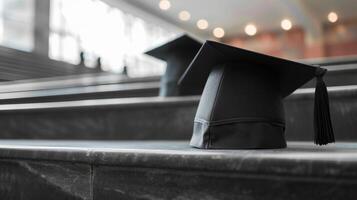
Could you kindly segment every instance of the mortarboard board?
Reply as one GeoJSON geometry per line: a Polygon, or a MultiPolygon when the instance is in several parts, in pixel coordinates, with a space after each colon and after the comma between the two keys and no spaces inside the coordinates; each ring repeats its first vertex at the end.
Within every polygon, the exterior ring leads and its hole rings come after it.
{"type": "Polygon", "coordinates": [[[203,91],[195,117],[193,134],[190,145],[198,148],[219,149],[280,148],[287,147],[284,133],[285,127],[285,121],[283,99],[312,78],[317,77],[315,96],[315,108],[314,112],[315,126],[315,143],[321,145],[334,142],[333,131],[330,118],[327,89],[321,77],[326,73],[326,69],[261,54],[211,41],[207,41],[200,49],[189,67],[179,81],[180,85],[189,84],[190,80],[200,75],[201,79],[191,86],[196,90],[203,91]]]}
{"type": "MultiPolygon", "coordinates": [[[[201,93],[188,85],[177,85],[178,80],[185,71],[196,54],[201,47],[202,43],[196,40],[185,34],[175,39],[149,51],[144,53],[162,60],[166,61],[167,65],[165,73],[161,79],[160,96],[171,96],[192,95],[196,95],[201,93]]],[[[190,80],[191,84],[195,84],[196,79],[190,80]]]]}

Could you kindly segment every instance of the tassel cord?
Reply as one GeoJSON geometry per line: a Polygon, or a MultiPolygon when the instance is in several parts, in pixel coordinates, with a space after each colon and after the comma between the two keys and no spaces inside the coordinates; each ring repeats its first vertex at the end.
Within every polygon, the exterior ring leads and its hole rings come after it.
{"type": "Polygon", "coordinates": [[[314,124],[315,136],[314,138],[315,144],[320,145],[325,145],[329,143],[335,142],[335,141],[332,124],[330,115],[329,104],[329,100],[327,88],[322,78],[326,72],[326,69],[321,68],[317,68],[316,73],[316,84],[315,91],[314,114],[314,124]]]}

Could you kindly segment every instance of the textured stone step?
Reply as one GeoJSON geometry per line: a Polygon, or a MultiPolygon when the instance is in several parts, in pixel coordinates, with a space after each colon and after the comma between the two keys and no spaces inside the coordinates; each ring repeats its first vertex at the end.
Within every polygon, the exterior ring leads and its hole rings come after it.
{"type": "MultiPolygon", "coordinates": [[[[0,104],[15,103],[55,102],[58,101],[69,101],[89,99],[98,99],[113,98],[138,97],[157,96],[159,91],[160,83],[159,84],[160,77],[127,78],[117,74],[104,73],[100,73],[97,75],[93,74],[36,79],[8,82],[0,84],[0,104]],[[127,83],[137,83],[132,85],[124,85],[127,83]],[[138,82],[144,82],[141,84],[138,82]]],[[[353,85],[357,83],[357,64],[349,60],[342,60],[346,62],[338,61],[321,63],[327,68],[331,71],[325,76],[325,81],[328,86],[353,85]]],[[[315,79],[302,86],[302,88],[311,88],[315,87],[315,79]]]]}
{"type": "Polygon", "coordinates": [[[143,97],[139,98],[126,98],[116,99],[88,100],[61,102],[21,104],[0,105],[0,138],[27,138],[50,139],[187,139],[191,133],[193,116],[194,116],[198,102],[199,97],[171,98],[149,97],[143,97]]]}
{"type": "Polygon", "coordinates": [[[357,62],[357,57],[355,56],[342,56],[338,57],[327,57],[317,58],[301,59],[296,61],[312,65],[326,66],[337,65],[352,64],[356,64],[357,62]]]}
{"type": "Polygon", "coordinates": [[[357,143],[342,143],[321,147],[315,146],[311,143],[295,142],[288,143],[288,148],[275,150],[203,150],[190,148],[187,141],[181,142],[160,141],[140,142],[126,142],[52,141],[18,141],[0,140],[0,194],[3,199],[21,200],[46,199],[81,199],[85,200],[120,199],[186,199],[190,200],[211,199],[237,199],[278,200],[355,199],[357,192],[357,143]]]}
{"type": "MultiPolygon", "coordinates": [[[[49,139],[187,139],[191,138],[193,120],[198,103],[200,97],[172,97],[168,98],[156,97],[144,97],[140,98],[109,99],[43,103],[17,104],[0,105],[0,138],[26,138],[49,139]]],[[[329,87],[331,115],[337,141],[357,141],[357,123],[357,86],[329,87]]],[[[286,112],[286,135],[289,140],[313,141],[313,109],[314,89],[300,89],[284,101],[286,112]]]]}
{"type": "Polygon", "coordinates": [[[158,95],[160,85],[159,81],[160,77],[129,78],[118,74],[100,73],[97,75],[93,74],[59,77],[26,80],[0,83],[0,104],[11,103],[25,103],[46,102],[65,101],[91,99],[116,98],[156,96],[158,95]]]}
{"type": "Polygon", "coordinates": [[[140,97],[157,96],[159,93],[159,82],[144,82],[142,83],[129,83],[113,84],[95,85],[82,87],[62,88],[57,89],[25,91],[4,93],[0,93],[0,104],[30,103],[43,102],[49,102],[70,101],[90,99],[100,99],[117,98],[140,97]]]}
{"type": "Polygon", "coordinates": [[[96,74],[86,74],[78,75],[62,76],[46,78],[33,79],[23,80],[4,82],[0,82],[0,93],[21,92],[28,91],[45,90],[58,89],[78,87],[82,87],[100,85],[114,84],[129,83],[159,82],[160,78],[159,76],[145,77],[132,78],[124,77],[120,74],[104,73],[98,73],[96,74]]]}
{"type": "MultiPolygon", "coordinates": [[[[92,99],[116,98],[158,96],[160,84],[159,81],[159,77],[135,78],[124,78],[119,75],[107,74],[99,76],[89,75],[77,77],[73,76],[66,78],[58,78],[51,80],[47,79],[34,81],[19,81],[13,84],[0,84],[0,104],[11,103],[24,103],[47,102],[64,101],[92,99]]],[[[348,85],[357,84],[357,69],[354,65],[349,68],[346,66],[342,69],[331,69],[325,78],[326,83],[330,86],[348,85]]],[[[303,88],[311,88],[315,87],[315,80],[313,80],[303,86],[303,88]]]]}
{"type": "Polygon", "coordinates": [[[0,47],[0,69],[2,73],[0,73],[0,80],[6,81],[36,78],[47,77],[61,76],[73,74],[86,73],[96,73],[96,70],[89,68],[85,67],[81,67],[67,63],[59,61],[52,60],[47,57],[38,55],[32,53],[26,52],[4,47],[0,47]]]}
{"type": "MultiPolygon", "coordinates": [[[[340,86],[328,88],[330,105],[331,118],[336,138],[341,141],[357,141],[357,124],[355,123],[357,120],[357,85],[352,86],[340,86]]],[[[314,99],[314,89],[299,89],[284,101],[286,117],[286,134],[288,139],[293,140],[313,140],[313,121],[314,99]]]]}
{"type": "MultiPolygon", "coordinates": [[[[349,63],[345,64],[335,65],[322,66],[329,70],[327,74],[325,75],[324,80],[327,86],[336,86],[353,85],[357,85],[357,63],[349,63]]],[[[303,88],[311,88],[315,87],[315,80],[312,80],[304,85],[303,88]]]]}

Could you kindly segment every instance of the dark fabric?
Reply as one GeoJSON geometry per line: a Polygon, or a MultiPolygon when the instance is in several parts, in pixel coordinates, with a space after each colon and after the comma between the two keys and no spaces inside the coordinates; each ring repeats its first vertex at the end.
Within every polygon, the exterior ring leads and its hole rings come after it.
{"type": "MultiPolygon", "coordinates": [[[[285,125],[284,109],[282,101],[295,90],[316,76],[320,68],[253,52],[211,41],[207,41],[201,48],[180,80],[181,86],[189,85],[203,92],[195,118],[193,134],[190,145],[200,148],[232,148],[236,149],[253,148],[285,148],[285,139],[284,135],[285,125]],[[200,78],[195,84],[191,84],[190,80],[196,80],[200,78]]],[[[328,128],[329,113],[325,112],[328,107],[328,100],[326,87],[319,82],[317,101],[318,135],[329,134],[328,128]]],[[[323,136],[320,141],[324,142],[327,137],[323,136]]]]}
{"type": "Polygon", "coordinates": [[[315,91],[314,112],[314,126],[315,134],[314,141],[315,139],[315,144],[322,145],[326,145],[326,144],[335,142],[334,133],[333,129],[330,115],[329,100],[327,89],[322,77],[323,77],[327,70],[323,69],[319,69],[317,70],[316,71],[316,87],[315,91]]]}
{"type": "Polygon", "coordinates": [[[194,132],[190,144],[191,146],[204,149],[269,149],[286,148],[286,142],[284,132],[284,127],[281,125],[268,122],[247,122],[235,123],[220,125],[216,125],[210,126],[204,123],[198,122],[194,122],[194,132]]]}
{"type": "Polygon", "coordinates": [[[235,64],[231,63],[213,68],[207,82],[201,98],[195,118],[194,133],[191,141],[191,145],[200,148],[280,148],[285,146],[284,135],[284,111],[281,97],[279,91],[279,84],[276,78],[276,74],[272,73],[268,68],[262,69],[256,66],[245,63],[235,64]],[[270,139],[274,137],[275,143],[270,139]]]}
{"type": "MultiPolygon", "coordinates": [[[[202,46],[202,43],[191,37],[186,34],[184,34],[172,40],[150,50],[145,52],[145,54],[152,56],[161,60],[165,61],[172,56],[172,53],[174,53],[179,49],[183,49],[187,51],[194,51],[194,56],[202,46]]],[[[193,59],[192,57],[191,60],[193,59]]]]}
{"type": "Polygon", "coordinates": [[[281,88],[281,94],[283,98],[289,95],[298,88],[308,81],[314,78],[316,67],[270,56],[230,46],[220,43],[212,41],[206,41],[199,51],[189,67],[181,78],[179,83],[183,85],[188,84],[189,80],[199,78],[199,83],[190,86],[202,91],[212,68],[218,65],[229,63],[249,63],[252,65],[260,66],[262,69],[266,67],[268,68],[276,74],[281,88]]]}
{"type": "Polygon", "coordinates": [[[161,79],[161,82],[159,96],[172,96],[193,95],[197,95],[202,94],[196,92],[193,87],[189,87],[182,85],[177,84],[178,80],[182,75],[194,57],[197,51],[190,50],[184,49],[177,49],[175,52],[171,52],[171,56],[168,56],[166,60],[167,66],[164,74],[161,79]]]}
{"type": "Polygon", "coordinates": [[[191,86],[196,85],[197,79],[193,79],[189,81],[187,85],[178,85],[177,83],[179,79],[185,71],[196,54],[199,50],[202,44],[196,40],[192,38],[187,35],[184,35],[164,44],[145,53],[149,55],[165,61],[167,62],[166,70],[161,80],[160,92],[159,95],[162,96],[170,96],[193,95],[199,95],[203,91],[191,86]]]}

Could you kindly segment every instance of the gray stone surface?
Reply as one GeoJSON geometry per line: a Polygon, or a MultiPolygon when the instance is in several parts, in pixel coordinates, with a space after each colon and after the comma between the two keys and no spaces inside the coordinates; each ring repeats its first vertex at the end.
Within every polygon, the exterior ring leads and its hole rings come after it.
{"type": "MultiPolygon", "coordinates": [[[[34,79],[23,81],[14,81],[11,83],[0,83],[0,103],[2,104],[47,102],[80,100],[89,99],[119,98],[136,97],[158,96],[159,90],[159,83],[160,77],[153,77],[131,78],[121,76],[117,74],[104,73],[100,73],[97,75],[92,74],[86,75],[82,75],[50,78],[34,79]]],[[[343,64],[327,66],[330,70],[324,78],[326,82],[329,86],[351,85],[357,84],[357,68],[356,64],[343,64]]],[[[315,87],[315,80],[312,80],[303,86],[303,88],[310,88],[315,87]]]]}
{"type": "Polygon", "coordinates": [[[153,169],[131,168],[120,168],[107,166],[103,166],[95,170],[96,179],[94,185],[94,199],[188,199],[197,200],[246,199],[273,200],[299,200],[303,199],[307,200],[326,199],[355,199],[356,195],[355,188],[357,185],[355,181],[343,178],[324,178],[300,176],[301,177],[286,175],[253,174],[234,172],[201,172],[185,170],[169,170],[153,169]]]}
{"type": "Polygon", "coordinates": [[[8,81],[28,79],[48,77],[63,76],[68,75],[90,73],[96,73],[90,68],[82,67],[78,67],[71,64],[59,61],[52,60],[45,56],[13,49],[5,47],[0,47],[0,71],[1,69],[0,80],[3,81],[8,81]]]}
{"type": "Polygon", "coordinates": [[[0,103],[3,104],[28,103],[45,102],[71,101],[78,100],[95,99],[118,98],[139,97],[158,96],[159,92],[159,82],[147,82],[145,83],[131,83],[113,84],[97,85],[80,87],[76,87],[53,89],[48,89],[16,92],[0,93],[0,103]]]}
{"type": "Polygon", "coordinates": [[[158,141],[107,142],[75,141],[0,140],[0,183],[0,193],[3,198],[5,193],[11,199],[153,199],[355,199],[357,193],[355,189],[357,185],[357,143],[338,143],[323,147],[315,146],[311,143],[295,142],[290,142],[287,149],[265,150],[205,150],[190,148],[187,141],[180,142],[158,141]]]}
{"type": "Polygon", "coordinates": [[[157,82],[161,81],[159,76],[145,77],[132,78],[124,77],[122,75],[105,72],[100,72],[102,73],[91,74],[71,75],[46,78],[31,79],[14,81],[4,82],[0,82],[0,93],[20,92],[29,91],[45,90],[82,87],[88,86],[103,85],[107,85],[127,83],[138,83],[157,82]]]}
{"type": "Polygon", "coordinates": [[[13,159],[12,160],[0,159],[0,198],[3,199],[25,200],[30,199],[47,199],[60,200],[64,199],[73,200],[80,200],[78,199],[88,200],[92,200],[91,181],[91,166],[77,163],[45,162],[47,161],[37,162],[25,160],[13,159]]]}
{"type": "Polygon", "coordinates": [[[101,73],[54,77],[6,82],[0,82],[0,104],[29,103],[44,102],[67,101],[91,99],[119,98],[136,97],[158,96],[159,92],[159,84],[160,76],[147,77],[129,78],[118,74],[106,73],[101,73]]]}
{"type": "MultiPolygon", "coordinates": [[[[325,76],[324,75],[324,80],[327,86],[337,86],[352,85],[356,85],[357,83],[357,63],[352,63],[354,64],[346,64],[330,66],[325,67],[329,70],[325,76]]],[[[314,88],[316,84],[314,79],[302,86],[302,88],[314,88]]]]}
{"type": "Polygon", "coordinates": [[[70,102],[50,103],[32,104],[4,105],[0,106],[0,138],[65,139],[185,139],[189,138],[191,134],[193,117],[195,113],[199,97],[170,98],[148,97],[146,98],[116,99],[75,101],[70,102]]]}
{"type": "MultiPolygon", "coordinates": [[[[39,139],[184,139],[188,140],[191,136],[193,120],[200,97],[174,97],[170,98],[150,97],[144,98],[110,99],[44,103],[0,105],[0,138],[39,139]]],[[[341,87],[329,87],[331,115],[337,141],[357,141],[357,123],[357,102],[357,86],[345,86],[341,87]]],[[[288,140],[313,141],[313,111],[314,89],[300,89],[284,101],[286,113],[286,135],[288,140]]]]}
{"type": "Polygon", "coordinates": [[[317,58],[301,59],[297,60],[297,62],[301,62],[306,64],[324,66],[334,66],[339,65],[356,64],[357,62],[357,57],[355,56],[342,56],[340,57],[327,57],[317,58]]]}
{"type": "MultiPolygon", "coordinates": [[[[332,123],[337,141],[357,141],[357,124],[355,123],[357,120],[357,86],[353,86],[346,86],[330,87],[329,90],[330,108],[332,123]]],[[[285,103],[286,121],[286,135],[289,140],[313,140],[313,121],[314,99],[314,89],[301,89],[286,99],[285,103]]]]}

